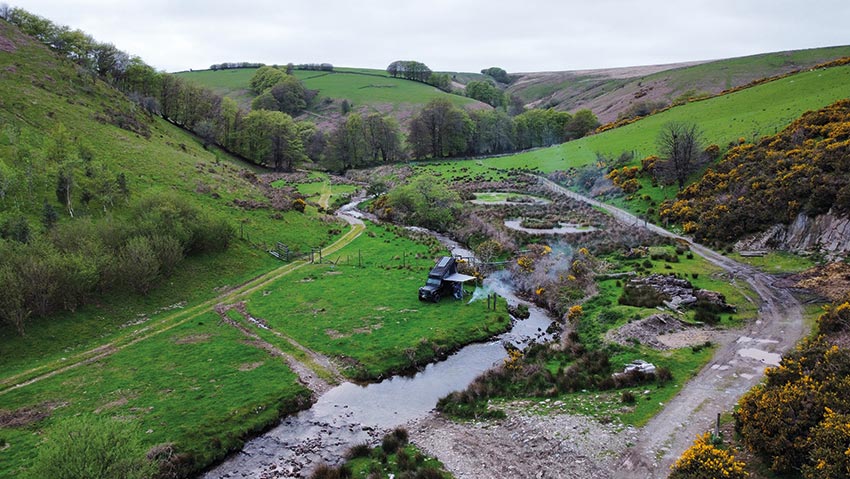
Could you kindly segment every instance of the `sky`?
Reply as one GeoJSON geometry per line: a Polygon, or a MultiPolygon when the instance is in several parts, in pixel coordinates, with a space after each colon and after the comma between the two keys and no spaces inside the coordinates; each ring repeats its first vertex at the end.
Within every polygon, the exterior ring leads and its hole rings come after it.
{"type": "Polygon", "coordinates": [[[5,0],[9,5],[23,8],[60,24],[85,31],[99,41],[108,42],[159,69],[170,72],[206,68],[215,63],[246,61],[270,64],[303,63],[330,63],[336,66],[384,68],[394,60],[418,60],[437,71],[476,71],[496,65],[510,72],[580,70],[710,60],[768,52],[850,44],[850,0],[575,0],[440,0],[418,1],[396,0],[143,0],[5,0]]]}

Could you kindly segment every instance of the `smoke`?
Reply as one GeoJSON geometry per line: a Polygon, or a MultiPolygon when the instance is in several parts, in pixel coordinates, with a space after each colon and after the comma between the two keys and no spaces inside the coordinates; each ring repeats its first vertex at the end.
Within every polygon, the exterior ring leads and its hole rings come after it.
{"type": "Polygon", "coordinates": [[[488,286],[482,287],[476,287],[470,299],[467,304],[470,304],[476,301],[481,300],[492,293],[492,289],[488,286]]]}
{"type": "Polygon", "coordinates": [[[482,287],[477,287],[473,293],[469,303],[485,298],[489,294],[495,293],[504,298],[514,298],[514,285],[510,271],[506,270],[500,270],[490,275],[485,279],[482,287]]]}

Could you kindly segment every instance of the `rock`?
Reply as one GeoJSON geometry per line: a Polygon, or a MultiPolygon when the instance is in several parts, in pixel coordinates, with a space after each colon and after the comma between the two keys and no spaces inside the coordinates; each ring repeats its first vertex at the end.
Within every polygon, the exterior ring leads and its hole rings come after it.
{"type": "Polygon", "coordinates": [[[755,234],[738,241],[735,245],[736,251],[761,250],[778,250],[791,251],[797,253],[819,251],[823,252],[828,260],[834,260],[847,255],[850,251],[850,218],[837,215],[831,211],[813,218],[800,212],[790,225],[774,225],[764,232],[755,234]]]}

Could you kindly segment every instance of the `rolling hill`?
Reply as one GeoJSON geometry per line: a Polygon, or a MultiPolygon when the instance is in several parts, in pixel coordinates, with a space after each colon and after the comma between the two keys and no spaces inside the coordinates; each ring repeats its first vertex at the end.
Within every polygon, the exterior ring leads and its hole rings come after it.
{"type": "Polygon", "coordinates": [[[841,57],[850,55],[850,45],[823,48],[769,53],[722,60],[691,63],[579,71],[524,73],[513,74],[518,79],[511,84],[507,91],[518,96],[529,106],[544,108],[553,107],[559,110],[574,111],[585,108],[591,109],[604,123],[616,120],[619,115],[637,102],[658,102],[669,105],[678,99],[716,94],[724,90],[747,84],[758,79],[775,76],[797,70],[804,70],[818,64],[841,57]]]}
{"type": "MultiPolygon", "coordinates": [[[[395,117],[405,127],[422,106],[434,98],[446,98],[455,105],[469,109],[490,109],[488,105],[469,98],[444,92],[430,85],[403,79],[390,77],[382,70],[347,68],[338,68],[331,72],[296,70],[292,73],[302,81],[306,89],[318,90],[318,95],[312,102],[307,111],[298,116],[298,120],[308,120],[317,124],[320,128],[329,129],[342,118],[341,103],[346,99],[354,110],[364,114],[378,112],[395,117]]],[[[182,78],[196,82],[211,89],[220,95],[232,97],[244,108],[248,109],[254,96],[248,89],[249,82],[256,70],[252,68],[224,70],[208,70],[176,73],[182,78]]]]}

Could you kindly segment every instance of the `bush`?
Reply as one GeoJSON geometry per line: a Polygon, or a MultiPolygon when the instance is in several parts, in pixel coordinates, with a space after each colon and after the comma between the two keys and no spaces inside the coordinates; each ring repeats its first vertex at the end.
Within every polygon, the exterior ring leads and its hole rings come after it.
{"type": "Polygon", "coordinates": [[[624,391],[622,394],[621,398],[621,402],[625,404],[633,404],[636,402],[636,398],[634,394],[630,391],[624,391]]]}
{"type": "Polygon", "coordinates": [[[745,464],[735,460],[734,456],[727,452],[714,446],[709,439],[711,434],[707,433],[698,437],[692,446],[684,452],[672,467],[672,471],[668,478],[673,479],[714,479],[718,478],[741,479],[748,477],[748,473],[744,470],[745,464]]]}

